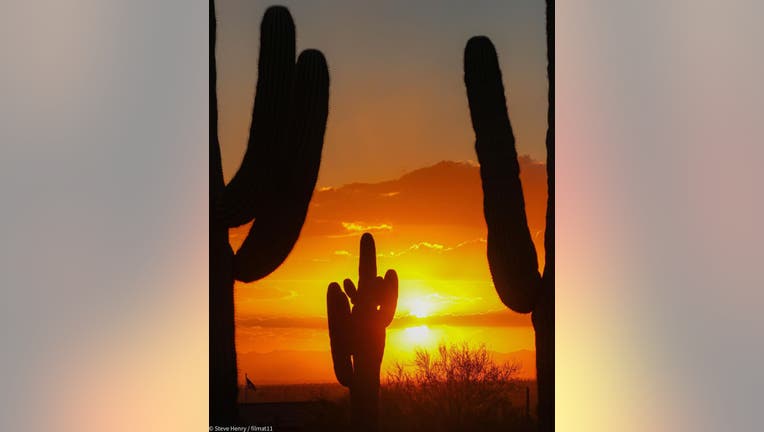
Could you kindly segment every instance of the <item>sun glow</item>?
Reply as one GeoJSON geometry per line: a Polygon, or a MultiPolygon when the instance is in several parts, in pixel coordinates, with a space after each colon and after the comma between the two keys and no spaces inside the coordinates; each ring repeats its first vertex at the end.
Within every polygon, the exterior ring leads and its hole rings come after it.
{"type": "Polygon", "coordinates": [[[416,344],[423,344],[429,341],[430,337],[430,328],[426,325],[420,325],[422,326],[410,327],[405,329],[405,337],[409,343],[416,344]]]}
{"type": "Polygon", "coordinates": [[[409,314],[414,316],[418,318],[424,318],[430,316],[433,308],[433,305],[428,302],[421,299],[413,299],[408,303],[409,314]]]}

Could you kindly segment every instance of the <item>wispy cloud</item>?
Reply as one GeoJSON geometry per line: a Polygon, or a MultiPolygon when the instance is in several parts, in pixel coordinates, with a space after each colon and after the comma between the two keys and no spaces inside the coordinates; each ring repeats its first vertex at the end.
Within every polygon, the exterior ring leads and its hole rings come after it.
{"type": "Polygon", "coordinates": [[[393,229],[392,225],[386,223],[375,225],[365,225],[360,222],[342,222],[341,224],[345,230],[355,233],[359,232],[376,231],[389,231],[393,229]]]}
{"type": "Polygon", "coordinates": [[[330,234],[326,236],[329,238],[341,238],[353,236],[366,232],[388,232],[393,230],[393,225],[388,223],[372,224],[366,224],[362,222],[340,222],[344,233],[340,234],[330,234]]]}
{"type": "Polygon", "coordinates": [[[420,242],[416,244],[415,244],[410,247],[410,249],[417,250],[421,248],[424,248],[436,250],[440,251],[445,250],[450,250],[453,248],[445,248],[442,244],[426,242],[420,242]]]}
{"type": "Polygon", "coordinates": [[[447,246],[439,243],[424,241],[418,242],[411,245],[407,249],[396,251],[392,251],[385,253],[378,253],[378,257],[398,257],[416,251],[433,251],[439,253],[452,251],[471,244],[480,243],[485,243],[485,239],[479,238],[478,239],[466,240],[452,246],[447,246]]]}

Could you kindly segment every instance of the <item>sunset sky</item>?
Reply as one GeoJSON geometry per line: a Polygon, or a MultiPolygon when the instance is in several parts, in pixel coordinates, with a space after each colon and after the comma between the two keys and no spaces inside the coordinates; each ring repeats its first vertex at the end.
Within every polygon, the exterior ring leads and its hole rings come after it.
{"type": "MultiPolygon", "coordinates": [[[[531,317],[510,312],[499,301],[492,284],[485,254],[486,229],[482,214],[482,196],[468,109],[462,77],[462,51],[469,36],[484,33],[493,39],[500,57],[519,153],[530,156],[520,160],[531,232],[538,248],[543,247],[543,218],[546,198],[545,167],[544,137],[546,130],[546,82],[543,2],[525,0],[510,2],[379,2],[359,5],[351,1],[287,2],[297,25],[297,49],[318,48],[326,55],[330,70],[330,111],[318,184],[301,236],[289,258],[272,275],[252,284],[236,284],[237,341],[240,375],[246,373],[257,383],[334,382],[326,326],[325,289],[330,282],[357,277],[358,243],[362,232],[372,232],[376,238],[379,272],[394,267],[400,278],[400,295],[396,317],[388,330],[383,370],[393,362],[409,360],[416,346],[433,348],[439,341],[483,343],[502,360],[522,360],[524,377],[534,376],[531,317]]],[[[246,144],[255,84],[260,20],[268,3],[238,0],[218,1],[218,76],[221,144],[226,181],[230,179],[241,161],[246,144]]],[[[248,231],[248,225],[231,231],[231,242],[236,249],[248,231]]]]}

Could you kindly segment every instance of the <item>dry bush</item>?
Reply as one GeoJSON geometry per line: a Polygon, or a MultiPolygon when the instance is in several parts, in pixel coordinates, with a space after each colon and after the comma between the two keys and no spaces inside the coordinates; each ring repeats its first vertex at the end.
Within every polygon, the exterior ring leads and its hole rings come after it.
{"type": "Polygon", "coordinates": [[[516,364],[496,364],[484,345],[473,348],[465,343],[446,345],[442,343],[434,354],[422,349],[416,351],[413,364],[409,365],[398,363],[388,372],[386,385],[382,389],[382,420],[384,429],[395,430],[489,430],[510,427],[514,430],[526,430],[532,420],[524,418],[524,407],[512,407],[509,394],[520,391],[516,377],[520,367],[516,364]]]}

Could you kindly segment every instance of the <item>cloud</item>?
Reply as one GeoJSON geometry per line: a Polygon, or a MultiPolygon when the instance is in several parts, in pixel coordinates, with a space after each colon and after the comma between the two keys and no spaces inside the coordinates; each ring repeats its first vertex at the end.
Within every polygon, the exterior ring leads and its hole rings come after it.
{"type": "Polygon", "coordinates": [[[341,224],[345,230],[355,233],[360,232],[375,231],[392,230],[392,225],[383,223],[384,224],[372,225],[365,225],[360,222],[342,222],[341,224]]]}
{"type": "Polygon", "coordinates": [[[446,250],[451,250],[451,248],[446,248],[441,244],[425,242],[420,242],[416,244],[415,244],[410,247],[410,249],[417,250],[421,248],[425,248],[430,249],[441,251],[446,250]]]}
{"type": "Polygon", "coordinates": [[[334,253],[334,255],[339,256],[351,256],[351,254],[349,251],[343,250],[335,250],[334,253]]]}
{"type": "MultiPolygon", "coordinates": [[[[474,161],[443,161],[434,165],[409,172],[396,179],[375,183],[356,183],[328,188],[320,188],[314,193],[309,213],[309,218],[303,230],[304,235],[331,236],[340,236],[368,231],[387,232],[413,226],[436,226],[485,227],[485,221],[483,213],[482,190],[479,167],[474,161]]],[[[532,233],[544,229],[546,200],[546,166],[526,156],[518,158],[528,220],[532,233]]]]}
{"type": "Polygon", "coordinates": [[[398,257],[416,251],[432,251],[438,253],[449,252],[470,245],[477,243],[486,243],[485,239],[480,238],[471,240],[463,241],[453,246],[446,246],[446,245],[434,242],[423,241],[412,244],[407,249],[396,251],[391,251],[387,253],[378,253],[377,257],[398,257]]]}

